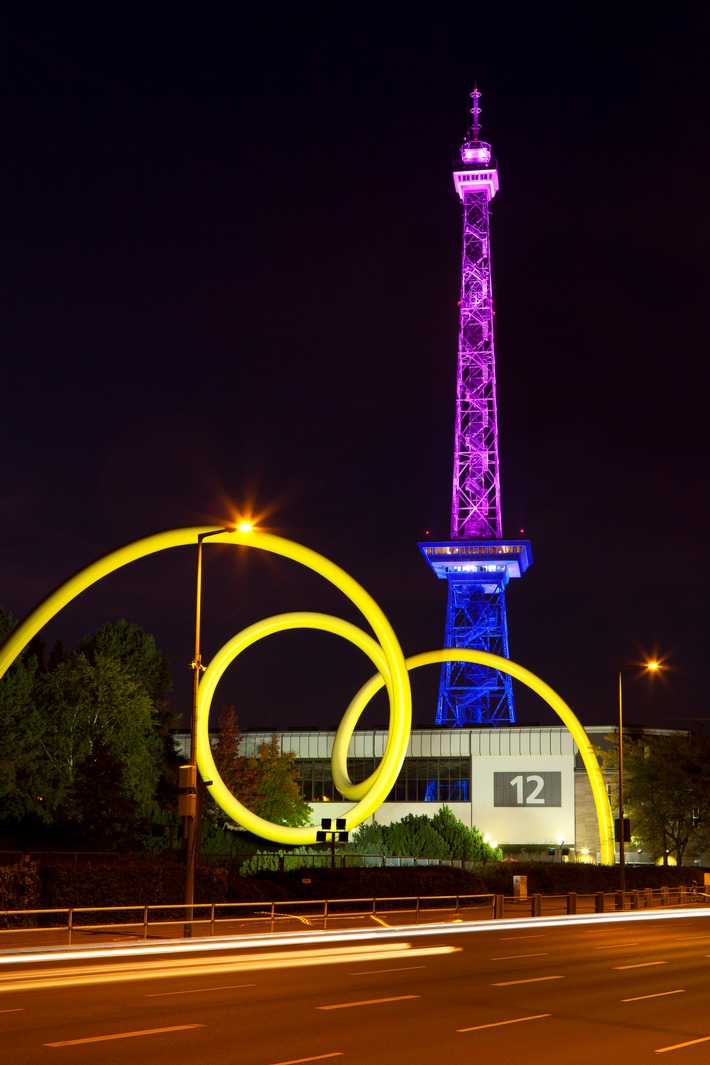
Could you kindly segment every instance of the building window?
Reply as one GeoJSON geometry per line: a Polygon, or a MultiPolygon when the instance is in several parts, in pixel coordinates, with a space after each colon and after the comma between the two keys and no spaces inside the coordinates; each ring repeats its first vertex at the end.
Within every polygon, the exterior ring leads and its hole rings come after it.
{"type": "MultiPolygon", "coordinates": [[[[384,801],[401,803],[432,802],[442,803],[469,802],[471,798],[471,762],[469,757],[406,757],[394,787],[384,801]]],[[[296,759],[296,768],[300,774],[302,793],[307,802],[339,801],[342,797],[333,784],[330,759],[296,759]]],[[[373,773],[380,761],[374,758],[348,758],[348,773],[351,780],[358,783],[373,773]]]]}

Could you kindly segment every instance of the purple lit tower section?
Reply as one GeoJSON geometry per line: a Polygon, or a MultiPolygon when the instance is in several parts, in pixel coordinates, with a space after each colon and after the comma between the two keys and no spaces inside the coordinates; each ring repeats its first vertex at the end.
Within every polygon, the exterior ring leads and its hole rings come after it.
{"type": "MultiPolygon", "coordinates": [[[[489,204],[498,189],[498,173],[489,144],[479,139],[479,90],[473,89],[472,127],[461,149],[462,166],[453,173],[455,186],[463,204],[463,245],[455,429],[454,466],[450,541],[420,543],[420,549],[438,577],[448,582],[445,646],[479,649],[509,657],[505,595],[508,579],[521,576],[532,560],[529,542],[502,539],[489,222],[489,204]]],[[[435,723],[452,727],[513,724],[515,719],[511,678],[499,671],[466,663],[448,663],[442,669],[435,723]]]]}

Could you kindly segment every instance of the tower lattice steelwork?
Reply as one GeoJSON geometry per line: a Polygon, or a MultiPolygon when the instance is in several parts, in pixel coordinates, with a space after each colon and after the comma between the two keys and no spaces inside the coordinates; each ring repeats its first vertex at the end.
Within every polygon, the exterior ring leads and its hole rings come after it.
{"type": "MultiPolygon", "coordinates": [[[[532,561],[529,541],[502,539],[489,222],[489,204],[498,189],[498,171],[489,144],[479,139],[480,91],[473,89],[472,127],[461,149],[462,166],[454,171],[454,184],[463,204],[463,244],[455,431],[454,464],[450,541],[420,543],[420,547],[437,576],[448,581],[445,645],[480,649],[508,657],[505,591],[509,578],[521,576],[532,561]]],[[[476,724],[493,725],[514,723],[515,717],[511,680],[505,673],[465,663],[449,663],[442,668],[436,723],[455,727],[476,724]]]]}

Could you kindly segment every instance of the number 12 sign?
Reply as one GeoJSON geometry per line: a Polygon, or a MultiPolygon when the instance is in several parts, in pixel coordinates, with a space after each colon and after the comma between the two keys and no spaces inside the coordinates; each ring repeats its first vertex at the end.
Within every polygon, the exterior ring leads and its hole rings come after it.
{"type": "Polygon", "coordinates": [[[561,806],[561,772],[538,772],[508,773],[494,772],[494,807],[518,807],[561,806]]]}

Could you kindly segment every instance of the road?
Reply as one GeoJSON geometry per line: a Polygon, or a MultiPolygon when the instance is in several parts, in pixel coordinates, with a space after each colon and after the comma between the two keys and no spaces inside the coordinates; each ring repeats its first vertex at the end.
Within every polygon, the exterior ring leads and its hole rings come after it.
{"type": "Polygon", "coordinates": [[[76,1065],[80,1063],[164,1065],[279,1065],[310,1062],[427,1064],[446,1059],[513,1065],[595,1065],[662,1060],[687,1065],[710,1062],[710,912],[678,912],[468,924],[333,934],[316,933],[248,940],[204,942],[0,955],[0,1027],[3,1061],[13,1065],[76,1065]]]}

